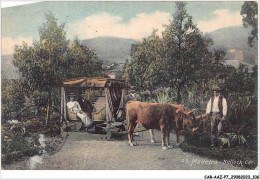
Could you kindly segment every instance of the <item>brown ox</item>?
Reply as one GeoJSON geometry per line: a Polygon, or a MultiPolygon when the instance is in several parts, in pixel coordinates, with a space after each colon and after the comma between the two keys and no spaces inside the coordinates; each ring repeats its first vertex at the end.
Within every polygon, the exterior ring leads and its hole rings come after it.
{"type": "MultiPolygon", "coordinates": [[[[167,149],[167,147],[171,147],[169,145],[170,130],[175,129],[177,137],[177,143],[179,140],[179,130],[180,130],[178,118],[179,120],[184,112],[179,108],[173,106],[169,104],[150,103],[146,103],[137,101],[130,101],[126,106],[126,116],[128,123],[128,135],[130,147],[136,145],[133,138],[133,132],[137,124],[138,123],[142,124],[146,129],[156,129],[161,131],[162,135],[162,145],[163,149],[167,149]],[[166,141],[165,143],[165,139],[166,137],[166,141]]],[[[189,121],[190,122],[186,124],[192,128],[193,128],[193,124],[189,121]]]]}
{"type": "MultiPolygon", "coordinates": [[[[178,114],[177,118],[178,118],[176,122],[176,127],[175,131],[176,135],[177,145],[181,144],[180,143],[180,131],[186,128],[187,127],[192,128],[192,131],[194,131],[198,129],[200,125],[200,121],[195,116],[193,112],[194,112],[194,108],[193,110],[189,110],[189,109],[180,104],[170,104],[172,107],[177,108],[176,113],[178,114]]],[[[154,137],[153,130],[154,129],[150,129],[149,131],[151,140],[151,143],[155,143],[156,142],[154,137]]]]}

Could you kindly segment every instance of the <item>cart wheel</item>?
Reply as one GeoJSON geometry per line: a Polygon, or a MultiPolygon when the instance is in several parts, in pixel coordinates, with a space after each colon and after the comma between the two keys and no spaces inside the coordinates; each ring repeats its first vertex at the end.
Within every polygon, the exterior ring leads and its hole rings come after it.
{"type": "Polygon", "coordinates": [[[73,123],[73,131],[79,131],[81,128],[83,124],[82,121],[76,121],[74,122],[73,123]]]}
{"type": "Polygon", "coordinates": [[[112,135],[111,131],[108,131],[106,136],[105,139],[109,141],[110,140],[112,135]]]}

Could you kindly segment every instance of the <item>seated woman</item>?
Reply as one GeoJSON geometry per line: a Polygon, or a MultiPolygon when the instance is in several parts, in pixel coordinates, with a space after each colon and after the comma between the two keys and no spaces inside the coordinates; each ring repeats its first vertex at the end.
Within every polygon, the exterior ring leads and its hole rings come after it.
{"type": "Polygon", "coordinates": [[[70,100],[67,104],[68,109],[77,115],[82,121],[86,127],[90,127],[92,125],[92,121],[90,117],[84,112],[82,110],[79,103],[77,102],[79,101],[75,101],[75,95],[71,93],[69,96],[70,96],[70,100]]]}

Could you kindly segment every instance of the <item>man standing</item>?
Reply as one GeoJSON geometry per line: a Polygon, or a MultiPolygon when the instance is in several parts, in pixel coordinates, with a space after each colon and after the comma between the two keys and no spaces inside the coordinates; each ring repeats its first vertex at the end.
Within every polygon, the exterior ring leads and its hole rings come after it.
{"type": "Polygon", "coordinates": [[[213,88],[213,92],[214,94],[210,99],[207,105],[206,113],[209,117],[211,121],[211,145],[212,147],[216,145],[216,140],[222,132],[222,121],[226,120],[227,108],[227,106],[226,99],[219,93],[223,90],[219,87],[217,86],[213,88]]]}

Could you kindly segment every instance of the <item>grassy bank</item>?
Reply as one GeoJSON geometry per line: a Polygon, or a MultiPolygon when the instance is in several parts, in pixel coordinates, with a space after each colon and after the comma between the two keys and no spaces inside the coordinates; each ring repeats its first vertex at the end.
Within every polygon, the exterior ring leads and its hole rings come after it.
{"type": "Polygon", "coordinates": [[[257,137],[257,130],[256,128],[248,127],[248,130],[244,132],[243,136],[246,140],[246,144],[231,143],[231,146],[225,145],[221,148],[222,147],[210,147],[211,144],[210,139],[210,133],[202,134],[186,134],[186,139],[181,146],[182,150],[185,152],[189,152],[202,156],[208,157],[208,158],[217,160],[223,163],[227,163],[231,164],[235,166],[239,166],[246,169],[254,169],[257,167],[258,163],[257,137]]]}

